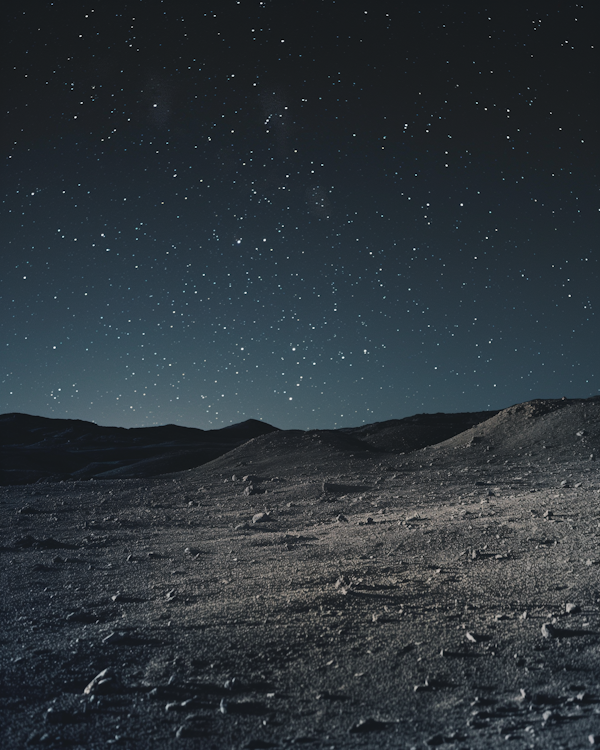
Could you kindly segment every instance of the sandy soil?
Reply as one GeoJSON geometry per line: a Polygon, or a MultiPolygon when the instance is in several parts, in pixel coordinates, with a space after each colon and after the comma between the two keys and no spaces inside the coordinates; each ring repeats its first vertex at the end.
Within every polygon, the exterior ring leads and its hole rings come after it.
{"type": "Polygon", "coordinates": [[[78,481],[0,488],[0,557],[3,592],[0,640],[0,746],[67,748],[336,748],[584,748],[600,743],[600,463],[600,401],[536,401],[510,408],[441,444],[407,454],[383,453],[337,432],[278,432],[258,437],[199,469],[144,480],[78,481]]]}

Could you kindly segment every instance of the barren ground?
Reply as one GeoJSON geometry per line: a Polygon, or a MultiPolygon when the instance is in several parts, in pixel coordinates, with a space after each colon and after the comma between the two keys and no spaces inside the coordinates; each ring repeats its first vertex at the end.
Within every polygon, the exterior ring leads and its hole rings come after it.
{"type": "Polygon", "coordinates": [[[405,455],[358,450],[334,433],[280,432],[257,438],[199,469],[143,480],[85,481],[0,488],[0,557],[3,592],[0,639],[0,747],[161,748],[404,748],[434,746],[453,748],[581,748],[600,743],[600,483],[598,461],[600,403],[587,401],[554,408],[514,407],[440,445],[405,455]],[[85,689],[105,669],[103,680],[85,689]]]}

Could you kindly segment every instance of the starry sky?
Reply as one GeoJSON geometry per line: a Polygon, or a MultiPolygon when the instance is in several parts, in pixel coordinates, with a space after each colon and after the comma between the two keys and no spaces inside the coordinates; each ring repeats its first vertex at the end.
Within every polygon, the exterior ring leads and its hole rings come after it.
{"type": "Polygon", "coordinates": [[[336,428],[429,412],[492,410],[537,397],[586,397],[600,392],[599,251],[598,13],[593,2],[347,2],[343,0],[268,0],[71,2],[59,0],[11,5],[5,27],[2,132],[3,159],[0,276],[0,411],[79,419],[127,427],[175,423],[209,430],[256,417],[282,428],[336,428]]]}

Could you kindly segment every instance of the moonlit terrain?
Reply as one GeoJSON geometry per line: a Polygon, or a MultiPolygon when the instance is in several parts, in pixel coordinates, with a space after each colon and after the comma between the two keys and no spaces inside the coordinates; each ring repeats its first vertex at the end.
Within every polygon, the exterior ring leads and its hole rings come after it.
{"type": "Polygon", "coordinates": [[[27,747],[146,750],[224,750],[393,750],[440,746],[453,750],[584,748],[600,744],[600,561],[598,553],[599,507],[600,397],[584,399],[535,399],[494,413],[416,415],[406,420],[338,430],[276,430],[256,421],[208,433],[172,426],[130,430],[4,414],[0,436],[14,472],[30,462],[29,483],[0,486],[0,587],[3,593],[0,647],[0,746],[9,750],[27,747]],[[216,439],[216,459],[179,471],[181,440],[196,440],[199,459],[216,439]],[[66,477],[49,473],[69,466],[90,464],[66,477]],[[49,472],[40,477],[44,455],[49,472]]]}

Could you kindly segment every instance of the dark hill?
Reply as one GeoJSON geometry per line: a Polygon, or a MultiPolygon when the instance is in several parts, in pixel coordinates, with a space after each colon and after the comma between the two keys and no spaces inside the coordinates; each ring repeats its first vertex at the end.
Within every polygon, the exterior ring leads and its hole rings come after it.
{"type": "Polygon", "coordinates": [[[174,425],[138,428],[105,427],[81,420],[54,419],[15,413],[0,415],[0,485],[24,484],[42,480],[78,479],[128,477],[145,477],[193,468],[216,458],[252,438],[278,429],[257,420],[250,420],[220,429],[207,431],[174,425]]]}
{"type": "Polygon", "coordinates": [[[395,453],[408,453],[444,441],[485,421],[496,415],[498,410],[480,412],[420,414],[401,419],[378,422],[354,428],[343,428],[339,431],[364,441],[373,447],[383,451],[395,453]]]}

